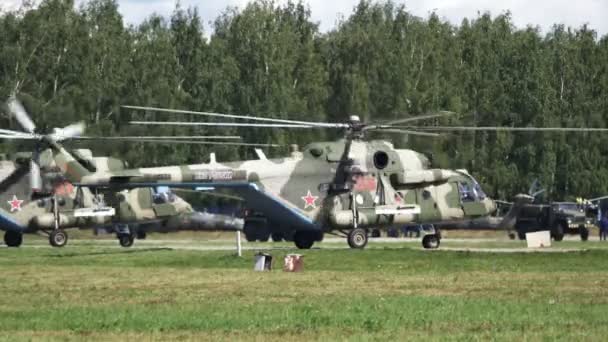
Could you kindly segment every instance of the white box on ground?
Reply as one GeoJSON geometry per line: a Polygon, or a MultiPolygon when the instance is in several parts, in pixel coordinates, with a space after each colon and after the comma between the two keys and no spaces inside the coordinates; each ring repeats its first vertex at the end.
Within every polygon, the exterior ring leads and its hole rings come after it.
{"type": "Polygon", "coordinates": [[[537,232],[532,232],[526,233],[527,248],[534,248],[551,247],[551,238],[550,231],[539,231],[537,232]]]}
{"type": "Polygon", "coordinates": [[[257,253],[254,257],[254,271],[271,271],[272,267],[272,257],[270,254],[262,253],[257,253]]]}

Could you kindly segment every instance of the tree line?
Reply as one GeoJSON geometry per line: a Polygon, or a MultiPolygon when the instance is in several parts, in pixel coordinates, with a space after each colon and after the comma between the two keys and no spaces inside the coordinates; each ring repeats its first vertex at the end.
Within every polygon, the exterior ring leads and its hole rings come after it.
{"type": "MultiPolygon", "coordinates": [[[[131,120],[167,120],[196,121],[202,118],[125,110],[121,105],[143,105],[304,120],[341,122],[353,113],[368,121],[382,121],[442,110],[454,111],[459,115],[420,124],[499,126],[542,126],[605,127],[608,114],[608,37],[600,37],[587,24],[576,29],[557,24],[544,34],[538,27],[516,28],[509,12],[493,16],[489,12],[453,25],[432,13],[423,18],[410,14],[404,6],[388,2],[361,1],[334,29],[323,34],[312,20],[310,10],[302,1],[281,5],[269,0],[255,0],[242,9],[228,8],[212,23],[212,32],[206,32],[197,9],[177,7],[169,18],[152,15],[138,25],[125,25],[115,0],[90,0],[76,8],[73,0],[44,0],[37,6],[24,5],[20,10],[0,14],[0,99],[16,91],[42,131],[84,119],[89,125],[88,135],[237,134],[249,142],[305,145],[309,141],[338,138],[337,132],[266,129],[227,129],[129,126],[131,120]]],[[[408,147],[431,154],[438,167],[467,168],[493,197],[506,198],[526,190],[534,179],[539,179],[554,200],[608,194],[608,136],[604,133],[550,133],[470,132],[448,133],[439,138],[374,135],[370,138],[393,140],[396,147],[408,147]]],[[[98,155],[110,155],[128,160],[134,166],[205,162],[210,151],[217,152],[219,161],[252,157],[251,149],[217,145],[174,145],[131,143],[111,144],[94,142],[82,147],[91,147],[98,155]]],[[[0,126],[18,128],[6,113],[0,113],[0,126]]],[[[0,149],[8,152],[29,147],[12,143],[2,143],[0,149]]],[[[269,155],[285,155],[287,148],[268,150],[269,155]]]]}

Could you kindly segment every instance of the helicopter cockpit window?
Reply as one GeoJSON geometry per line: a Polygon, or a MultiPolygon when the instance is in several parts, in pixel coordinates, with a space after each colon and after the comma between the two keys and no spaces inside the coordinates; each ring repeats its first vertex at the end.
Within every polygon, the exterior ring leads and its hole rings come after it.
{"type": "Polygon", "coordinates": [[[174,196],[176,195],[171,192],[158,192],[160,193],[155,193],[153,196],[153,202],[156,204],[160,204],[171,203],[175,202],[176,197],[174,196]]]}
{"type": "Polygon", "coordinates": [[[464,182],[459,182],[458,185],[460,196],[462,202],[471,202],[476,200],[476,196],[474,190],[468,183],[464,182]]]}
{"type": "Polygon", "coordinates": [[[487,196],[483,190],[478,182],[475,182],[473,188],[476,195],[479,200],[484,200],[487,196]]]}

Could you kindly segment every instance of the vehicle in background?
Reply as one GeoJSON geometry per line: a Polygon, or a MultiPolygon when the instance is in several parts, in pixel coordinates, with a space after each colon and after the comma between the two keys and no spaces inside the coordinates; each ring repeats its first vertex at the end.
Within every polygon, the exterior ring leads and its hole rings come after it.
{"type": "Polygon", "coordinates": [[[529,204],[523,207],[518,216],[516,221],[515,228],[518,238],[524,240],[526,233],[544,230],[549,230],[554,241],[562,241],[565,234],[570,234],[579,235],[582,241],[588,240],[590,229],[595,226],[597,214],[597,207],[571,202],[552,202],[548,204],[529,204]]]}

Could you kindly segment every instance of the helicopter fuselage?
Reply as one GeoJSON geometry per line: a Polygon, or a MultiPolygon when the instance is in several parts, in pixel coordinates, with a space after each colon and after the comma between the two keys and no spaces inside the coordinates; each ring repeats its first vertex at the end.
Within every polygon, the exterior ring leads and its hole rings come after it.
{"type": "Polygon", "coordinates": [[[291,156],[279,159],[267,159],[262,153],[257,160],[222,163],[215,162],[185,166],[144,168],[117,172],[94,173],[83,177],[79,183],[85,186],[129,187],[163,185],[182,187],[232,188],[243,196],[251,209],[262,212],[286,230],[316,229],[326,231],[348,229],[355,227],[373,228],[386,228],[411,223],[439,222],[473,218],[488,215],[495,210],[495,203],[485,195],[476,180],[464,170],[431,169],[429,161],[424,155],[408,149],[396,149],[386,141],[339,140],[332,142],[311,143],[301,152],[293,152],[291,156]]]}

